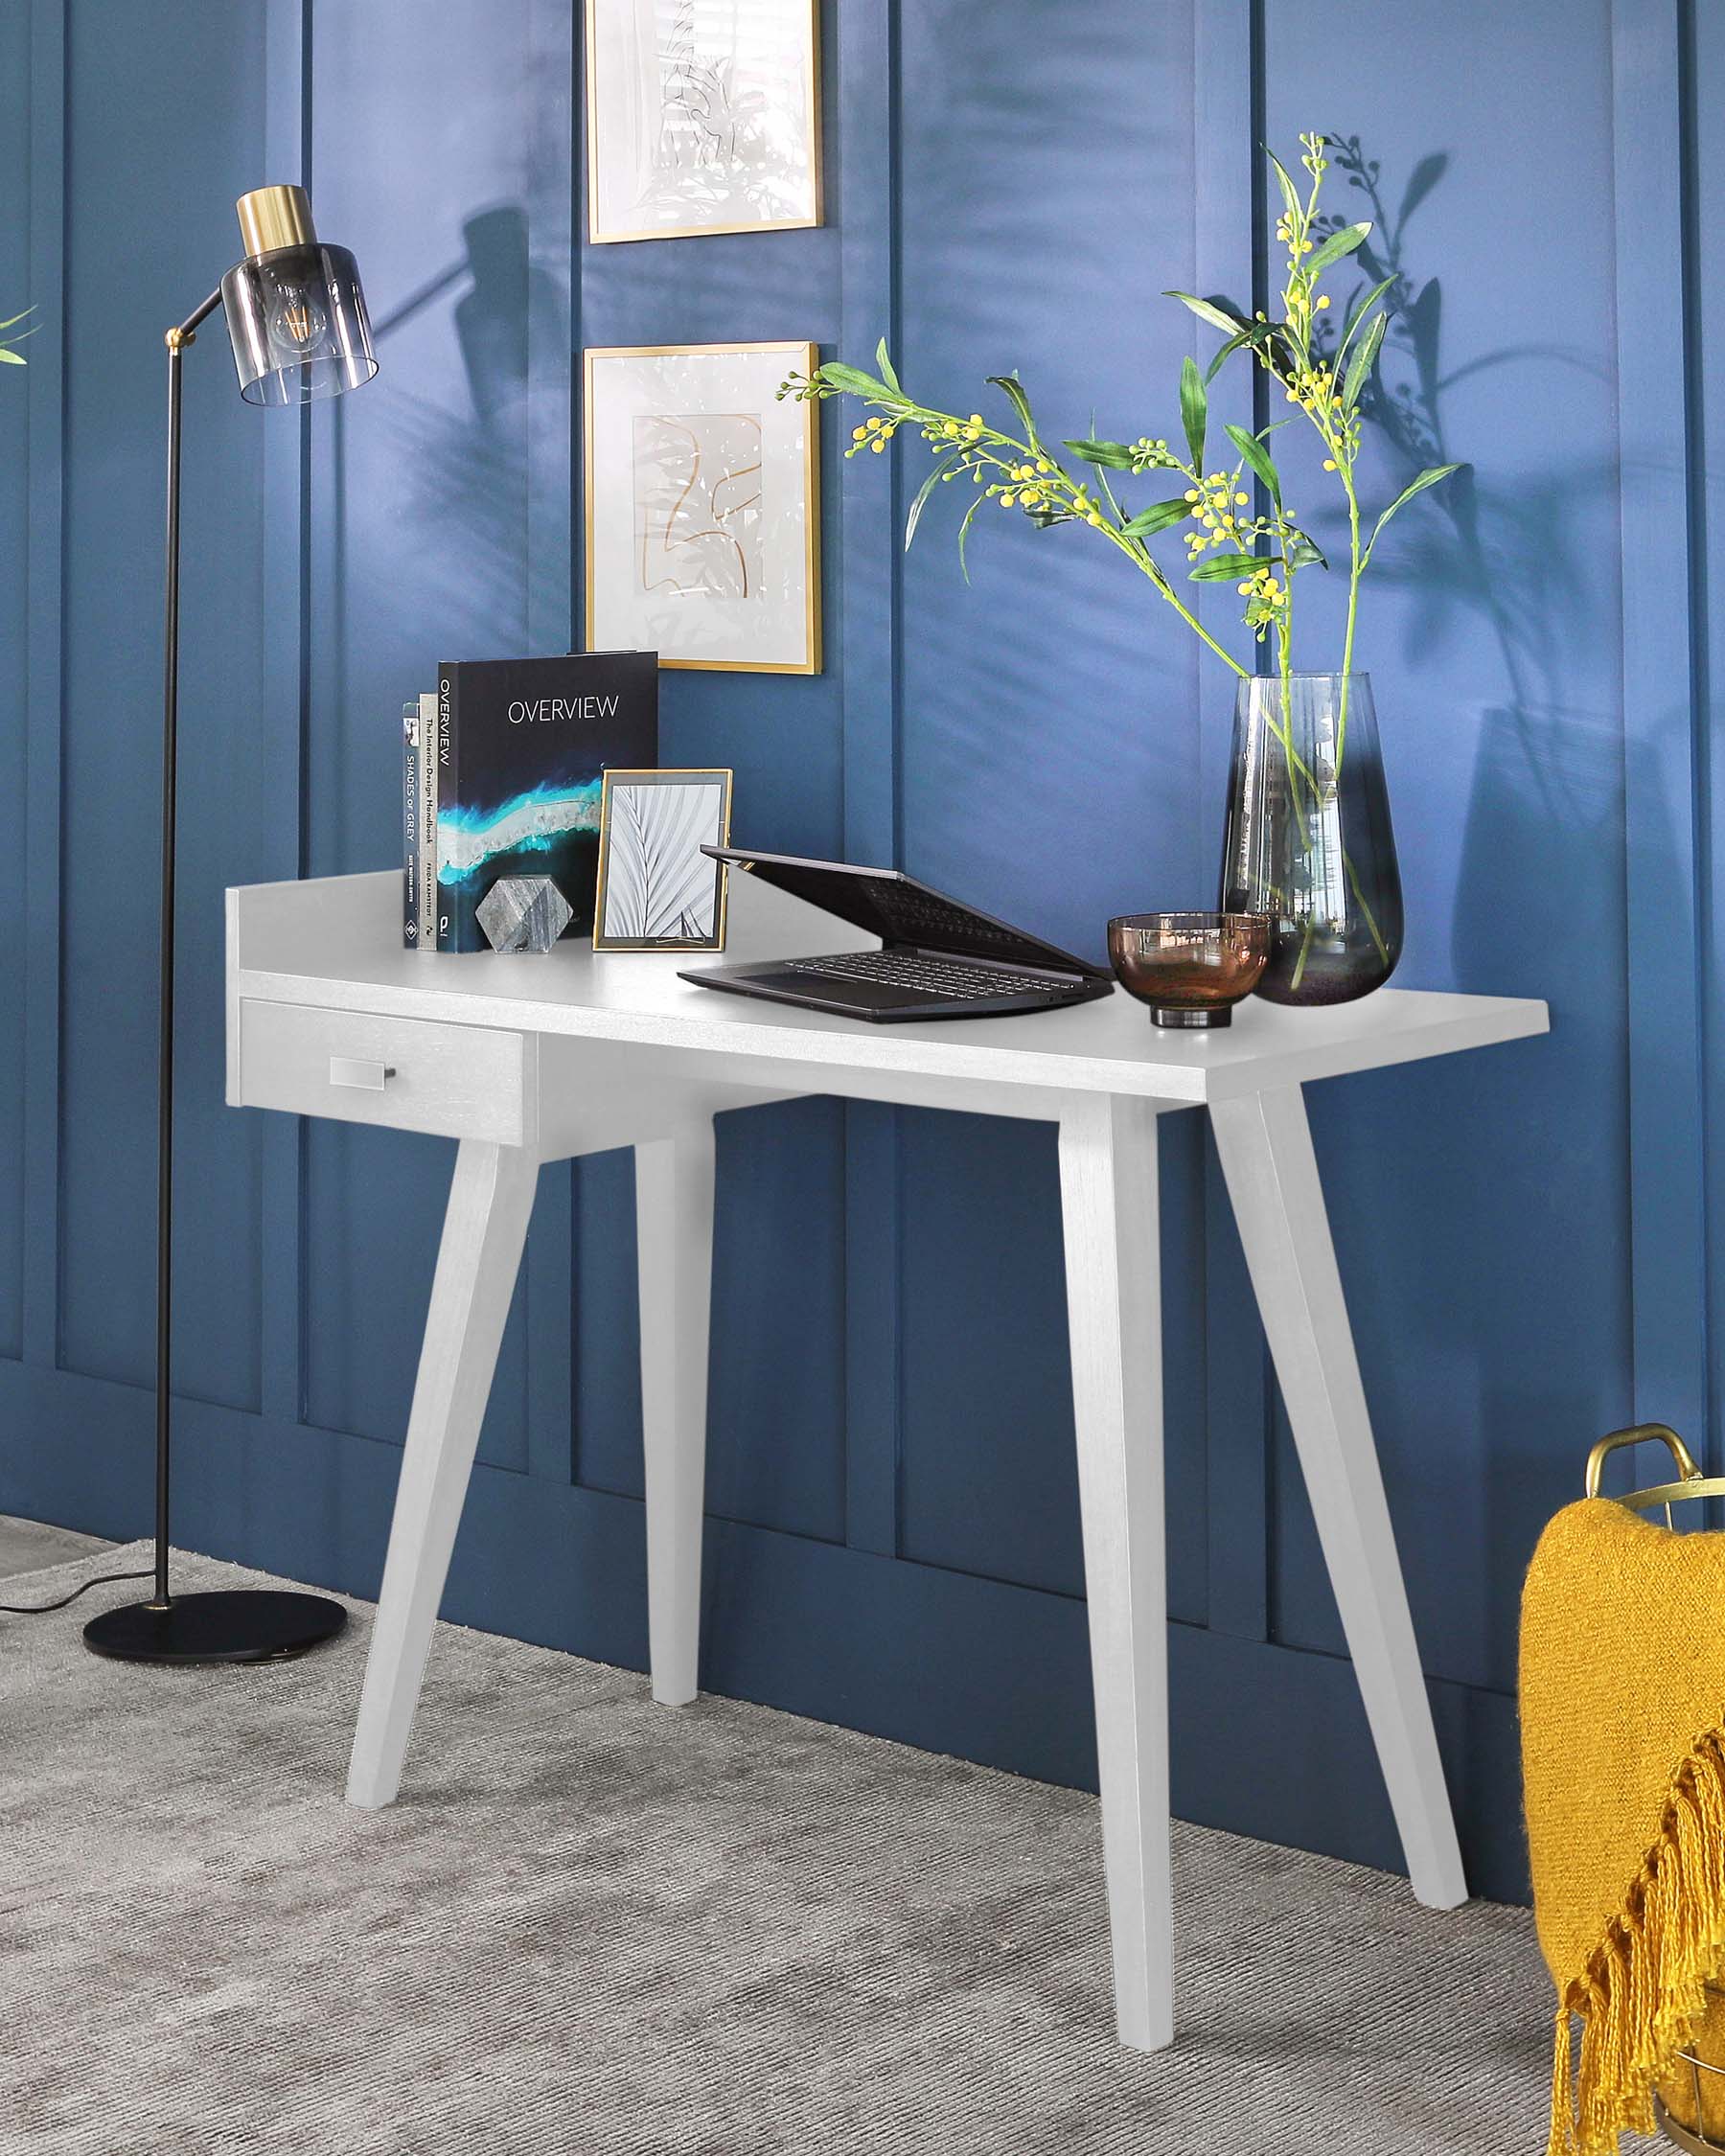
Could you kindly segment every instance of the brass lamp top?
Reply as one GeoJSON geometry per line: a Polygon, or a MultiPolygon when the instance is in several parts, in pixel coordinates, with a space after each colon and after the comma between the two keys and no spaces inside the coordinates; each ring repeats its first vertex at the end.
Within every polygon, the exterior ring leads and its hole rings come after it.
{"type": "Polygon", "coordinates": [[[304,189],[296,185],[269,185],[248,192],[238,199],[237,208],[245,256],[252,257],[282,248],[314,243],[316,238],[309,199],[304,189]]]}

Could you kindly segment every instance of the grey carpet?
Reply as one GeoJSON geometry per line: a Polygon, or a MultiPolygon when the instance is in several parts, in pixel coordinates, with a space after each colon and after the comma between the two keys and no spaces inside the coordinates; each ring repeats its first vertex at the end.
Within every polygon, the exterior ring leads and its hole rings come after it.
{"type": "Polygon", "coordinates": [[[50,1567],[111,1546],[101,1538],[58,1526],[8,1515],[0,1515],[0,1580],[50,1567]]]}
{"type": "MultiPolygon", "coordinates": [[[[105,1663],[80,1650],[78,1618],[128,1591],[104,1587],[59,1617],[0,1620],[0,2146],[11,2156],[1324,2156],[1532,2151],[1543,2145],[1548,1994],[1525,1913],[1483,1904],[1444,1915],[1418,1908],[1402,1880],[1187,1826],[1175,1837],[1181,2039],[1172,2053],[1134,2056],[1112,2042],[1099,1831],[1092,1799],[764,1709],[710,1699],[678,1712],[653,1707],[642,1677],[482,1634],[440,1627],[402,1800],[379,1815],[346,1808],[340,1794],[370,1617],[299,1664],[181,1673],[105,1663]]],[[[135,1553],[135,1546],[34,1576],[41,1595],[135,1553]]],[[[254,1575],[188,1558],[182,1585],[232,1584],[254,1575]]]]}

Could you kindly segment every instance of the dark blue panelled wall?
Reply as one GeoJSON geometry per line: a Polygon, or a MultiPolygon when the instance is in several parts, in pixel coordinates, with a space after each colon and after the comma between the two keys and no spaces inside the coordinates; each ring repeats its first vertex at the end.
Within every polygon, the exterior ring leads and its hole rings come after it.
{"type": "MultiPolygon", "coordinates": [[[[30,370],[0,370],[0,628],[13,697],[0,762],[0,1506],[123,1536],[149,1527],[161,339],[236,254],[233,197],[265,179],[307,177],[323,229],[359,254],[383,360],[377,385],[303,418],[242,405],[218,326],[188,362],[178,1232],[179,1540],[334,1587],[376,1590],[451,1152],[436,1140],[232,1112],[221,1103],[221,890],[230,883],[384,865],[398,848],[397,712],[442,657],[566,647],[583,563],[571,389],[584,345],[794,338],[862,356],[885,332],[909,382],[968,411],[986,374],[1016,364],[1057,432],[1167,433],[1190,325],[1164,287],[1264,294],[1260,140],[1317,126],[1360,137],[1363,213],[1405,287],[1370,483],[1384,496],[1437,451],[1472,473],[1401,520],[1375,565],[1366,624],[1410,900],[1404,984],[1549,997],[1551,1039],[1321,1088],[1313,1118],[1425,1660],[1476,1887],[1512,1895],[1522,1884],[1513,1708],[1515,1600],[1530,1543],[1601,1430],[1642,1414],[1678,1419],[1714,1456],[1707,1232],[1725,1190],[1704,1141],[1704,1076],[1718,1025],[1711,634],[1725,601],[1706,545],[1718,406],[1721,21],[1679,0],[1410,0],[1364,13],[1341,0],[828,0],[823,26],[829,224],[817,232],[586,247],[580,54],[567,0],[20,1],[0,12],[0,314],[34,305],[30,370]]],[[[1052,1136],[1035,1127],[815,1101],[722,1119],[705,1626],[708,1686],[1062,1780],[1093,1774],[1052,1136]]],[[[967,588],[937,514],[908,560],[896,539],[922,449],[844,463],[845,414],[824,414],[824,675],[663,677],[665,760],[735,766],[737,835],[764,846],[892,860],[1092,952],[1111,911],[1204,900],[1217,842],[1230,696],[1140,582],[1084,537],[978,526],[967,588]]],[[[1163,1120],[1175,1802],[1186,1816],[1391,1866],[1398,1856],[1300,1483],[1201,1125],[1163,1120]]],[[[546,1172],[450,1583],[450,1617],[639,1666],[646,1651],[630,1168],[623,1156],[546,1172]]]]}

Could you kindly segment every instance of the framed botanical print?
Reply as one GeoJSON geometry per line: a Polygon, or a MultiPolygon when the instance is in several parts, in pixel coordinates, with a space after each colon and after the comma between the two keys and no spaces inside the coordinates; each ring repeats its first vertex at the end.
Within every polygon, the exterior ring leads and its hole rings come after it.
{"type": "Polygon", "coordinates": [[[724,944],[726,868],[700,851],[703,845],[728,845],[732,772],[725,768],[681,769],[607,770],[603,783],[593,949],[597,951],[721,951],[724,944]]]}
{"type": "Polygon", "coordinates": [[[586,0],[588,237],[595,243],[816,226],[821,222],[818,0],[586,0]]]}
{"type": "Polygon", "coordinates": [[[776,395],[789,372],[811,373],[817,360],[813,344],[792,343],[590,349],[585,355],[585,446],[586,630],[588,650],[657,651],[662,666],[798,674],[819,672],[818,505],[816,406],[776,395]]]}

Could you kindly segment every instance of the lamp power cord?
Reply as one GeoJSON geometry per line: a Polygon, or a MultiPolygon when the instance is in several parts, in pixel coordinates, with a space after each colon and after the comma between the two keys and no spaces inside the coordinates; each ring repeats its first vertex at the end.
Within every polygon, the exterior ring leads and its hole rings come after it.
{"type": "Polygon", "coordinates": [[[49,1614],[63,1609],[93,1588],[104,1585],[154,1578],[153,1569],[98,1576],[87,1580],[59,1599],[42,1605],[12,1605],[0,1603],[0,1614],[27,1616],[49,1614]]]}

